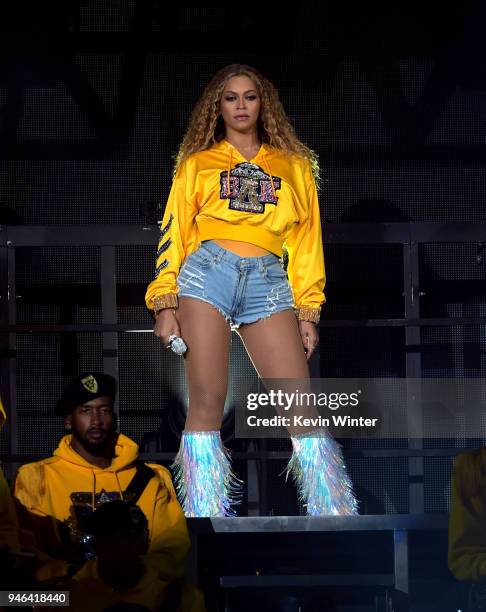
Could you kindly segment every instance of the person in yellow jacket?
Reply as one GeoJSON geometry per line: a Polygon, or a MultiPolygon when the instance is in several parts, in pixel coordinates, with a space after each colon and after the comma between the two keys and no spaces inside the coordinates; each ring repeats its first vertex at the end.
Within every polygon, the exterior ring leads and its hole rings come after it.
{"type": "Polygon", "coordinates": [[[486,582],[486,448],[476,449],[458,454],[454,462],[451,481],[451,495],[448,540],[448,561],[449,569],[458,580],[469,582],[486,582]]]}
{"type": "Polygon", "coordinates": [[[68,385],[56,407],[56,413],[65,417],[65,426],[72,432],[62,438],[52,457],[20,467],[15,481],[14,490],[20,526],[28,533],[33,534],[38,549],[51,558],[37,571],[37,580],[47,580],[71,573],[93,554],[90,548],[90,536],[85,529],[84,522],[91,513],[102,504],[114,499],[134,500],[147,518],[149,534],[149,552],[161,577],[168,580],[183,576],[185,559],[190,545],[186,521],[176,496],[169,470],[159,465],[137,463],[138,447],[131,439],[116,431],[116,421],[113,406],[116,393],[116,381],[110,376],[102,373],[92,372],[77,377],[68,385]]]}
{"type": "MultiPolygon", "coordinates": [[[[317,325],[324,296],[325,275],[319,206],[316,185],[319,169],[316,154],[297,138],[273,85],[254,68],[236,63],[220,70],[210,81],[193,111],[176,160],[174,179],[161,225],[156,258],[155,277],[148,287],[144,301],[156,318],[154,332],[166,347],[185,349],[175,337],[182,337],[187,349],[184,357],[189,389],[188,413],[179,451],[174,464],[176,479],[186,516],[233,516],[233,503],[239,495],[240,484],[231,471],[229,457],[221,442],[220,431],[227,388],[228,360],[231,329],[238,332],[260,377],[309,380],[308,361],[319,340],[317,325]],[[283,266],[284,250],[289,258],[286,272],[283,266]]],[[[357,504],[338,444],[322,430],[292,435],[293,453],[288,469],[295,477],[308,514],[357,514],[357,504]]]]}

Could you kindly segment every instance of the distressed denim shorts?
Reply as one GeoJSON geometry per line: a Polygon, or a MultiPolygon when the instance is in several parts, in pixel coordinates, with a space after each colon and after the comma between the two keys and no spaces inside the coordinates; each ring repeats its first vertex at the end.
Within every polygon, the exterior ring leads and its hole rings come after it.
{"type": "Polygon", "coordinates": [[[293,294],[281,261],[275,254],[248,257],[239,255],[220,246],[212,240],[201,242],[198,249],[186,258],[181,268],[177,279],[178,293],[179,297],[193,297],[209,303],[219,310],[230,324],[233,331],[243,324],[248,324],[267,317],[275,313],[294,308],[293,294]]]}

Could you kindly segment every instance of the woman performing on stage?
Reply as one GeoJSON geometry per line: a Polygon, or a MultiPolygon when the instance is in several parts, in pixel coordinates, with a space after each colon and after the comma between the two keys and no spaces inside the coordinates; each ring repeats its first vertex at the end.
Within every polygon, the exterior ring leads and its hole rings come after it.
{"type": "MultiPolygon", "coordinates": [[[[189,392],[189,407],[180,447],[174,465],[176,482],[186,516],[232,516],[241,485],[232,473],[229,455],[222,443],[220,432],[226,396],[231,330],[237,331],[260,378],[309,379],[308,361],[318,342],[318,325],[325,279],[319,208],[316,187],[319,169],[316,155],[297,138],[273,85],[253,68],[245,65],[230,65],[220,70],[208,84],[193,111],[176,159],[174,179],[160,229],[155,278],[147,288],[146,303],[156,317],[154,332],[167,348],[170,336],[182,337],[188,348],[184,356],[189,392]],[[283,247],[288,251],[287,277],[282,264],[283,247]]],[[[287,471],[293,475],[308,515],[357,515],[357,504],[338,443],[323,429],[291,435],[293,452],[287,471]]]]}

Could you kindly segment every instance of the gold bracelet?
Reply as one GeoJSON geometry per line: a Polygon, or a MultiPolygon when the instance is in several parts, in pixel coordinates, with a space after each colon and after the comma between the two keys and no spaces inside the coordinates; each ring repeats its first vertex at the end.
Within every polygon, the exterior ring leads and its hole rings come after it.
{"type": "Polygon", "coordinates": [[[168,308],[178,308],[178,299],[177,294],[165,294],[157,296],[153,299],[153,306],[154,314],[161,310],[168,308]]]}
{"type": "Polygon", "coordinates": [[[320,319],[320,308],[315,309],[310,307],[301,307],[297,309],[297,316],[298,320],[313,322],[313,323],[318,324],[320,319]]]}

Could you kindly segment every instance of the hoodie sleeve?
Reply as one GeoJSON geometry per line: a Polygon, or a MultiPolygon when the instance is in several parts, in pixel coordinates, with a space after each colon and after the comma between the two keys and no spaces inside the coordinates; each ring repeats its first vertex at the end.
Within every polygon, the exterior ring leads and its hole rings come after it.
{"type": "Polygon", "coordinates": [[[39,516],[49,516],[45,510],[44,502],[46,486],[45,465],[41,462],[35,462],[37,463],[25,464],[18,469],[14,483],[13,492],[14,497],[30,512],[39,516]]]}
{"type": "Polygon", "coordinates": [[[189,534],[185,517],[176,495],[169,472],[160,465],[150,464],[160,481],[154,510],[152,531],[148,553],[151,565],[157,570],[160,578],[170,580],[179,578],[184,575],[186,557],[190,547],[189,534]]]}
{"type": "Polygon", "coordinates": [[[23,465],[19,469],[16,476],[13,493],[19,528],[19,538],[21,547],[37,555],[37,567],[34,573],[35,578],[41,582],[65,577],[68,573],[69,565],[67,559],[62,557],[69,553],[60,540],[61,523],[48,513],[46,505],[46,486],[45,467],[42,462],[23,465]]]}
{"type": "Polygon", "coordinates": [[[161,224],[156,257],[154,280],[148,286],[145,297],[147,308],[157,310],[178,305],[176,280],[181,266],[187,254],[195,250],[198,240],[198,234],[195,219],[198,209],[195,194],[195,170],[189,158],[181,164],[174,178],[161,224]]]}
{"type": "Polygon", "coordinates": [[[484,495],[472,495],[468,490],[467,483],[474,482],[479,471],[477,450],[460,454],[455,458],[451,482],[451,502],[449,522],[448,553],[448,561],[449,569],[458,580],[465,581],[486,581],[486,505],[484,501],[484,495]]]}
{"type": "Polygon", "coordinates": [[[303,166],[302,174],[297,181],[296,190],[298,201],[299,223],[295,224],[286,239],[285,246],[289,256],[287,271],[290,283],[292,287],[297,311],[297,315],[300,320],[319,322],[321,305],[325,302],[324,288],[326,279],[325,274],[320,212],[317,194],[317,190],[310,163],[305,159],[303,166]]]}

